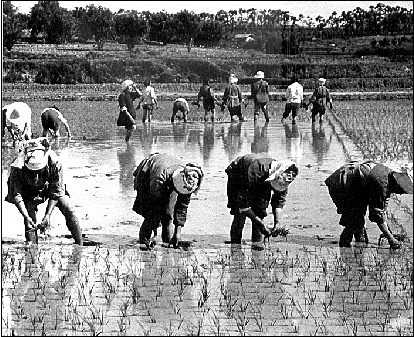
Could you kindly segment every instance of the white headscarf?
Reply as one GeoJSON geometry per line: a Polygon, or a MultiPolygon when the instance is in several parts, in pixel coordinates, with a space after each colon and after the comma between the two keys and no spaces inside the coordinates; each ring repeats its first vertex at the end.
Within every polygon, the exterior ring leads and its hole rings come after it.
{"type": "Polygon", "coordinates": [[[269,177],[265,181],[269,181],[273,188],[279,191],[285,191],[290,183],[290,182],[285,181],[285,180],[282,175],[287,169],[293,165],[296,166],[296,165],[293,161],[289,160],[283,160],[279,161],[273,160],[271,164],[271,166],[269,170],[269,177]]]}
{"type": "Polygon", "coordinates": [[[201,186],[203,179],[204,175],[201,167],[196,164],[192,163],[187,163],[184,168],[180,168],[176,170],[173,174],[173,182],[174,186],[178,193],[183,194],[190,194],[192,193],[197,194],[201,186]],[[196,172],[198,176],[197,182],[190,179],[189,174],[191,172],[196,172]]]}

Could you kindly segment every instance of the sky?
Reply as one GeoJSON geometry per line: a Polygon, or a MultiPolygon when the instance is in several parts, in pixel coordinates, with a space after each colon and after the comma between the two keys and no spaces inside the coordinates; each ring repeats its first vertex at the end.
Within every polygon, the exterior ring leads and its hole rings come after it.
{"type": "MultiPolygon", "coordinates": [[[[120,9],[129,10],[135,9],[139,12],[148,11],[155,13],[164,10],[170,14],[176,13],[186,9],[200,15],[202,12],[215,14],[222,9],[226,11],[242,8],[247,9],[254,8],[258,10],[263,9],[277,9],[289,11],[289,14],[297,17],[301,14],[315,18],[319,15],[326,19],[335,11],[340,15],[344,11],[351,11],[358,7],[368,11],[370,6],[375,6],[380,3],[394,7],[398,6],[413,10],[413,1],[308,1],[96,1],[93,0],[89,1],[59,1],[60,6],[71,10],[77,7],[85,7],[90,4],[110,9],[112,12],[116,12],[120,9]]],[[[19,12],[28,14],[33,6],[39,1],[11,1],[11,3],[19,9],[19,12]]]]}

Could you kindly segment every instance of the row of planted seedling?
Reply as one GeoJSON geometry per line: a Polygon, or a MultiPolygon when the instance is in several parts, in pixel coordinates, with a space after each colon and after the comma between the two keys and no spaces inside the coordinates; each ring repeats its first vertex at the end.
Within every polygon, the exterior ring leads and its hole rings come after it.
{"type": "Polygon", "coordinates": [[[343,251],[320,247],[303,247],[293,251],[291,246],[279,243],[278,248],[272,247],[260,252],[238,247],[230,249],[184,251],[168,250],[146,252],[130,248],[109,249],[96,246],[70,252],[58,247],[47,250],[41,247],[3,251],[3,302],[10,305],[2,311],[2,330],[6,333],[41,335],[69,334],[74,335],[161,334],[174,335],[247,335],[254,332],[278,334],[293,333],[314,335],[321,334],[357,334],[378,331],[406,334],[412,332],[412,252],[391,252],[387,249],[347,249],[343,251]]]}

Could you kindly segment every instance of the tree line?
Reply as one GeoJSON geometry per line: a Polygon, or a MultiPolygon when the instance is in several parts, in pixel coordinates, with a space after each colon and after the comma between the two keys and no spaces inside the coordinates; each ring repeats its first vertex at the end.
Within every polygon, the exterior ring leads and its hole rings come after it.
{"type": "Polygon", "coordinates": [[[61,44],[94,40],[98,50],[102,50],[106,40],[114,40],[127,45],[130,51],[144,39],[161,43],[185,43],[190,51],[193,45],[216,46],[231,39],[236,33],[251,33],[259,36],[253,47],[272,53],[270,47],[274,41],[282,40],[282,54],[298,54],[300,43],[313,38],[328,39],[378,35],[413,35],[413,11],[399,6],[394,7],[380,3],[365,10],[359,7],[340,14],[334,11],[327,19],[319,16],[314,19],[301,14],[296,17],[283,10],[258,10],[254,8],[225,11],[221,10],[214,14],[204,13],[196,14],[187,10],[182,10],[174,15],[163,11],[154,13],[146,11],[120,9],[116,13],[102,6],[92,4],[70,10],[60,7],[59,1],[39,1],[32,8],[29,14],[19,13],[18,9],[8,1],[3,1],[3,47],[9,50],[21,40],[25,31],[30,31],[29,43],[41,42],[52,44],[61,44]]]}

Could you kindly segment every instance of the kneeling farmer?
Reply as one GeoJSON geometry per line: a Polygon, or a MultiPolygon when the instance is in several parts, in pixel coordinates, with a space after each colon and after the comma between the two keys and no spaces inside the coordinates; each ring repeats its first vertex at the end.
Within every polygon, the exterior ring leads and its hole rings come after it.
{"type": "Polygon", "coordinates": [[[82,245],[83,243],[80,225],[70,201],[63,179],[63,169],[56,153],[49,148],[49,144],[47,138],[42,137],[23,142],[23,150],[11,165],[10,175],[8,179],[8,193],[5,199],[8,202],[15,204],[24,219],[25,233],[26,241],[38,244],[37,229],[44,232],[50,225],[50,217],[55,207],[57,207],[65,217],[67,227],[71,233],[76,244],[82,245]],[[38,209],[38,205],[46,201],[48,200],[45,214],[40,224],[36,224],[36,217],[38,209]]]}
{"type": "Polygon", "coordinates": [[[337,213],[341,215],[339,223],[344,228],[341,234],[339,243],[340,247],[349,247],[354,237],[356,242],[363,242],[368,243],[365,226],[365,216],[368,206],[369,210],[369,221],[376,222],[383,235],[387,238],[392,249],[398,249],[402,246],[393,235],[387,224],[386,208],[390,197],[392,193],[401,194],[413,194],[413,173],[412,164],[398,169],[393,169],[381,164],[370,161],[358,162],[354,160],[342,166],[329,176],[324,182],[327,186],[332,200],[337,208],[337,213]]]}
{"type": "Polygon", "coordinates": [[[225,170],[228,176],[227,191],[228,202],[227,206],[234,217],[231,227],[230,235],[231,243],[240,244],[242,239],[242,234],[246,218],[247,216],[252,222],[252,242],[261,242],[266,238],[272,235],[276,236],[276,230],[281,220],[281,213],[286,201],[286,197],[288,192],[288,187],[298,174],[298,168],[295,163],[289,160],[277,161],[262,153],[263,154],[249,154],[241,156],[232,161],[229,166],[225,170]],[[266,210],[271,200],[274,223],[273,229],[269,230],[262,220],[267,216],[266,210]]]}
{"type": "Polygon", "coordinates": [[[158,227],[162,226],[162,232],[161,237],[163,242],[172,245],[177,248],[181,235],[181,229],[185,224],[187,216],[187,211],[192,193],[197,193],[201,185],[204,175],[200,166],[192,163],[185,164],[174,156],[167,154],[159,153],[155,153],[144,159],[137,168],[134,173],[134,189],[138,192],[132,209],[138,214],[145,218],[141,226],[139,236],[140,243],[146,244],[152,246],[157,243],[157,231],[158,227]]]}

